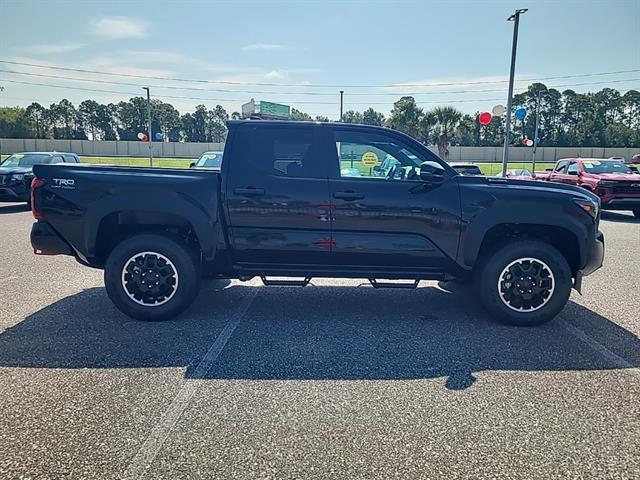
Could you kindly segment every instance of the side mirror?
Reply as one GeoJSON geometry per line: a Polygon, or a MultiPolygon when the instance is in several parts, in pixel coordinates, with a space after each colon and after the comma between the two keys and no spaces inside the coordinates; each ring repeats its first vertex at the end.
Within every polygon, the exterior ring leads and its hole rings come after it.
{"type": "Polygon", "coordinates": [[[195,166],[195,162],[191,162],[189,165],[189,168],[194,168],[195,166]]]}
{"type": "Polygon", "coordinates": [[[424,161],[420,166],[420,179],[425,182],[434,184],[441,183],[445,180],[445,170],[439,163],[432,161],[424,161]]]}
{"type": "Polygon", "coordinates": [[[548,172],[553,172],[553,168],[546,168],[545,171],[548,172]]]}

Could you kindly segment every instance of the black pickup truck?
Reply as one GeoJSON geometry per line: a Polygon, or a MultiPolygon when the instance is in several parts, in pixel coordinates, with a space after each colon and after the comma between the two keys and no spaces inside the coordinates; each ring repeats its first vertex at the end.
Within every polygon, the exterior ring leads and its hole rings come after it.
{"type": "Polygon", "coordinates": [[[259,276],[266,285],[306,285],[312,277],[367,278],[376,287],[415,287],[422,279],[475,281],[479,298],[494,317],[516,325],[537,325],[554,317],[566,304],[572,287],[580,289],[582,278],[603,265],[604,237],[599,231],[599,198],[577,187],[547,183],[460,175],[424,146],[404,134],[383,128],[342,124],[250,120],[230,122],[221,171],[54,165],[34,166],[32,211],[37,221],[32,227],[31,241],[36,254],[69,254],[85,265],[103,270],[108,295],[123,313],[142,320],[160,320],[175,316],[195,299],[202,276],[246,280],[259,276]]]}

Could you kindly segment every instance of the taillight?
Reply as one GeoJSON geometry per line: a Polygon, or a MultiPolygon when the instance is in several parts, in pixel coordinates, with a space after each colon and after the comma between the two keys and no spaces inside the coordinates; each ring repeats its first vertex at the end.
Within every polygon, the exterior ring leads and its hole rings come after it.
{"type": "Polygon", "coordinates": [[[32,214],[36,220],[41,220],[44,218],[41,212],[38,211],[36,207],[35,196],[35,191],[36,189],[45,185],[46,181],[43,179],[36,177],[31,181],[31,194],[30,192],[31,204],[32,214]]]}

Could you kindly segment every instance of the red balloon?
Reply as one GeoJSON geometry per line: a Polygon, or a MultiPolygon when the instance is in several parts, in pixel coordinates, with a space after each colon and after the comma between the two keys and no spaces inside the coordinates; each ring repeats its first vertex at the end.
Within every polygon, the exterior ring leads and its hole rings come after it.
{"type": "Polygon", "coordinates": [[[146,134],[142,134],[144,135],[142,136],[141,141],[145,142],[148,141],[148,136],[146,134]]]}
{"type": "Polygon", "coordinates": [[[484,112],[480,114],[479,113],[478,120],[481,125],[485,125],[485,126],[491,123],[493,117],[491,113],[489,112],[484,112]]]}

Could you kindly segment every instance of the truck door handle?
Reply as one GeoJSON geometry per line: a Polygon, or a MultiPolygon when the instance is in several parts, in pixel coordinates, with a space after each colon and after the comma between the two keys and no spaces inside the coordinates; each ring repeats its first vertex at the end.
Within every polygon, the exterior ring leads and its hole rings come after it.
{"type": "Polygon", "coordinates": [[[333,193],[333,197],[337,199],[352,200],[357,200],[364,199],[365,195],[361,193],[352,191],[343,191],[341,192],[335,192],[333,193]]]}
{"type": "Polygon", "coordinates": [[[258,196],[265,195],[265,189],[261,188],[249,187],[245,187],[247,188],[236,188],[234,189],[234,193],[239,195],[254,196],[258,196]]]}

